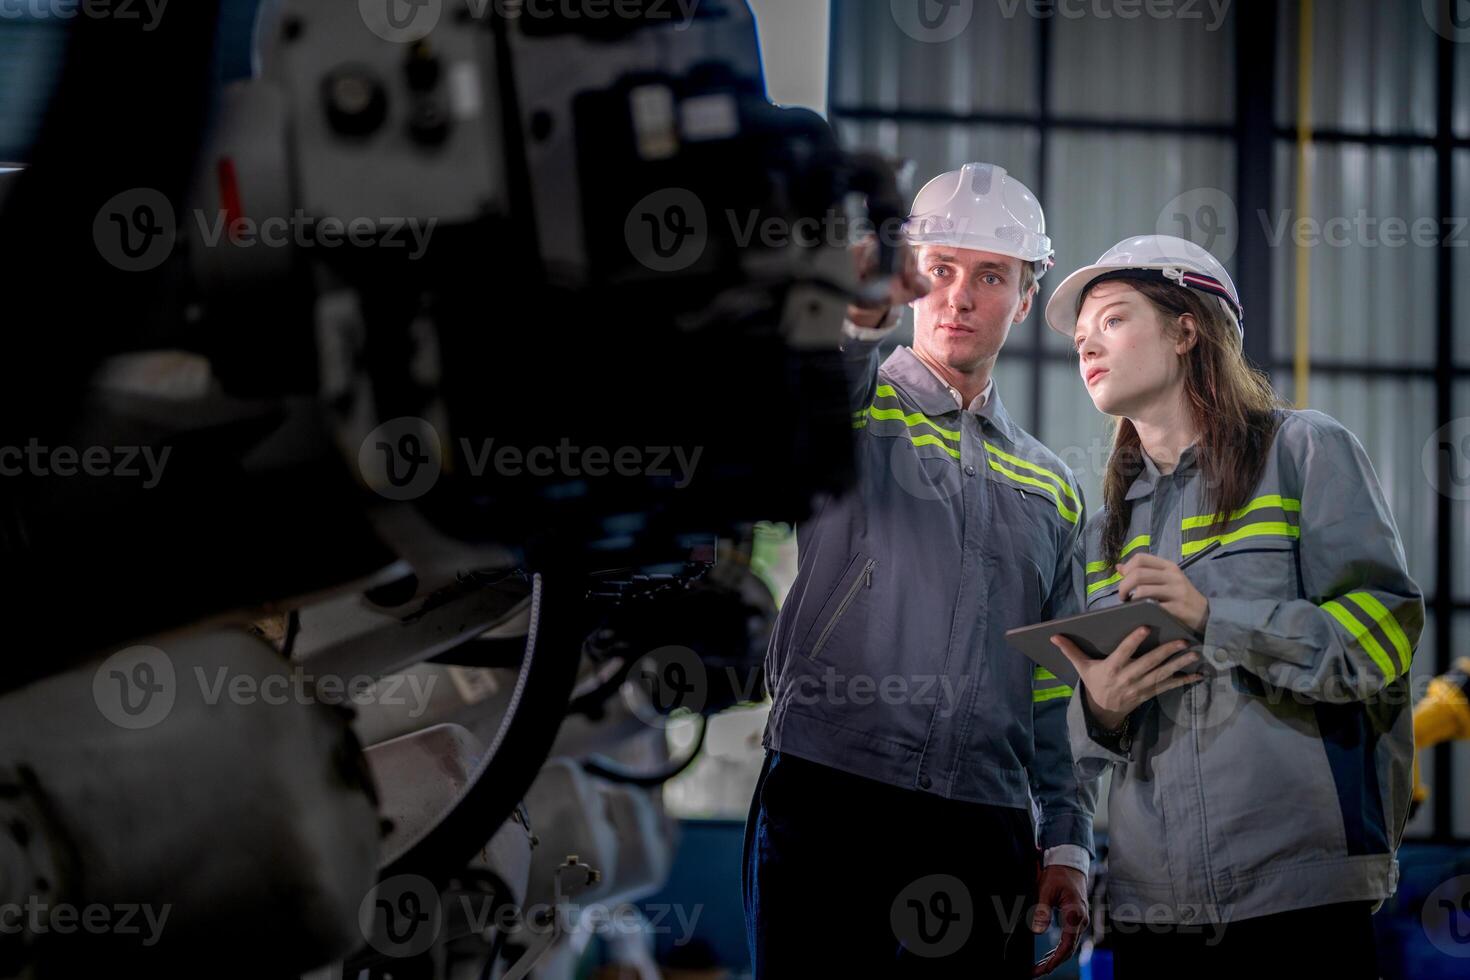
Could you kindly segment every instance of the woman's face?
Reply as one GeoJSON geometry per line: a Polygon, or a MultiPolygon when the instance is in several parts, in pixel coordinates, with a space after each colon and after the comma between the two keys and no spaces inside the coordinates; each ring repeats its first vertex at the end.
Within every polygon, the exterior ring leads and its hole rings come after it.
{"type": "Polygon", "coordinates": [[[1166,334],[1164,317],[1153,304],[1126,282],[1113,280],[1099,284],[1088,292],[1079,312],[1074,340],[1079,359],[1079,372],[1096,407],[1107,415],[1132,418],[1146,413],[1150,406],[1174,397],[1184,380],[1184,354],[1192,344],[1192,317],[1180,318],[1184,330],[1177,340],[1166,334]]]}

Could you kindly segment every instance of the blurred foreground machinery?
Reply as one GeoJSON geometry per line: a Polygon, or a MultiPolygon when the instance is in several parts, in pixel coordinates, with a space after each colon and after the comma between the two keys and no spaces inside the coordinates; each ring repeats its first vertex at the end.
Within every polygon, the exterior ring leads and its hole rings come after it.
{"type": "Polygon", "coordinates": [[[217,4],[190,0],[147,27],[118,17],[0,25],[34,38],[51,70],[9,101],[43,101],[16,173],[0,175],[0,266],[7,270],[7,383],[0,388],[0,579],[10,639],[0,703],[0,974],[44,977],[147,968],[155,976],[498,977],[566,975],[590,917],[658,888],[672,849],[656,789],[688,760],[669,760],[662,721],[677,710],[701,716],[761,695],[758,667],[774,607],[748,565],[755,520],[795,520],[850,479],[850,427],[838,347],[842,310],[857,292],[841,235],[749,235],[748,228],[839,228],[855,200],[887,229],[904,213],[891,170],[841,151],[819,117],[766,102],[752,17],[743,2],[621,2],[617,16],[506,17],[501,3],[284,0],[261,11],[258,77],[222,91],[213,81],[217,4]]]}

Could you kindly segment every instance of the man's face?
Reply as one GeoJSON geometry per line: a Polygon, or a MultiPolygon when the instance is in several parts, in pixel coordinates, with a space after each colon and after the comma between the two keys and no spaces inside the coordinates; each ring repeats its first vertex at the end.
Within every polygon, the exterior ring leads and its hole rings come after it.
{"type": "Polygon", "coordinates": [[[969,373],[988,360],[994,360],[1005,341],[1012,325],[1021,322],[1029,313],[1035,291],[1034,286],[1021,294],[1022,259],[1000,254],[946,246],[925,245],[918,252],[919,269],[932,281],[932,291],[915,302],[915,347],[951,369],[969,373]]]}

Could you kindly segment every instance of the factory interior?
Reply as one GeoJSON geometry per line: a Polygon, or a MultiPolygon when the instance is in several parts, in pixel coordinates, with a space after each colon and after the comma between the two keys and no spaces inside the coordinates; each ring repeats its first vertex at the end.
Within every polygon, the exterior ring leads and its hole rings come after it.
{"type": "Polygon", "coordinates": [[[1470,978],[1470,4],[1463,0],[0,0],[0,263],[10,303],[0,413],[0,576],[13,633],[0,689],[0,977],[170,976],[308,980],[763,980],[808,976],[1133,978],[1321,974],[1399,980],[1470,978]]]}

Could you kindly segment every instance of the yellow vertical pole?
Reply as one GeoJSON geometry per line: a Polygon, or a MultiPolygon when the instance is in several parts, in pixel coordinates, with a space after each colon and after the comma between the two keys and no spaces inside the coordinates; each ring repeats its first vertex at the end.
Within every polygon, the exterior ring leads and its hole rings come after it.
{"type": "MultiPolygon", "coordinates": [[[[1313,0],[1300,0],[1298,63],[1298,88],[1295,198],[1297,221],[1303,221],[1308,217],[1310,207],[1308,161],[1312,132],[1311,110],[1312,104],[1313,0]]],[[[1300,234],[1294,234],[1295,256],[1295,340],[1294,375],[1296,403],[1299,408],[1308,408],[1308,391],[1310,372],[1310,253],[1300,234]]]]}

